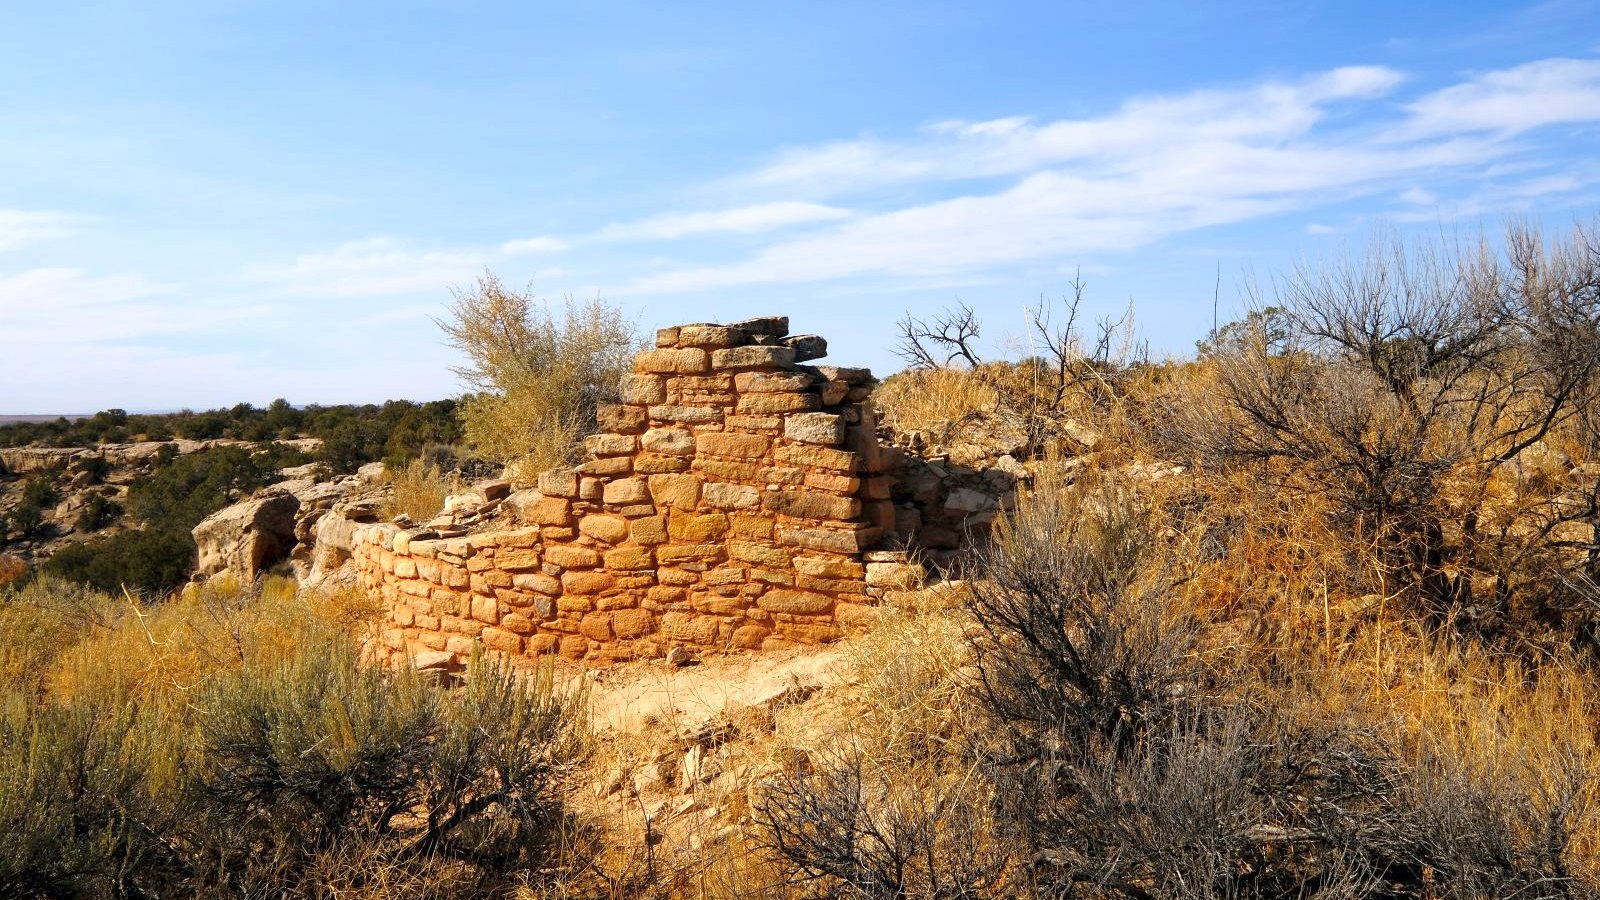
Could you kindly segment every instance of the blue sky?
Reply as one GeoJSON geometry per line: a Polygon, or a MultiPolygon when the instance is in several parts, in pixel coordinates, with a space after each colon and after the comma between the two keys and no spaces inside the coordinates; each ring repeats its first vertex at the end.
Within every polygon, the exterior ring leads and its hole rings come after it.
{"type": "Polygon", "coordinates": [[[439,398],[459,392],[432,316],[485,267],[548,298],[606,296],[645,326],[780,313],[831,340],[831,361],[893,371],[893,321],[964,300],[980,311],[992,353],[1018,346],[1026,307],[1062,294],[1081,268],[1093,315],[1133,306],[1142,335],[1159,351],[1184,353],[1207,328],[1219,270],[1224,316],[1238,309],[1241,284],[1362,247],[1375,228],[1473,234],[1513,215],[1561,229],[1600,212],[1600,2],[1488,3],[759,3],[15,3],[0,1],[0,414],[202,407],[286,397],[297,403],[439,398]]]}

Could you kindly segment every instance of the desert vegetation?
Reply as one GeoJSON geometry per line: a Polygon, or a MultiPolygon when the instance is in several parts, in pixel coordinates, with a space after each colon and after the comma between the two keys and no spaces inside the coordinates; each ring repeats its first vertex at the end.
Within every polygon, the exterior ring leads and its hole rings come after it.
{"type": "Polygon", "coordinates": [[[568,299],[559,312],[534,298],[531,291],[508,289],[497,276],[485,272],[470,289],[457,289],[448,318],[437,323],[468,362],[456,372],[472,392],[461,402],[460,415],[465,442],[474,453],[507,466],[513,479],[528,484],[539,472],[577,458],[585,435],[595,430],[596,411],[602,403],[616,400],[639,341],[633,324],[615,306],[597,298],[584,304],[568,299]]]}
{"type": "MultiPolygon", "coordinates": [[[[875,402],[903,445],[932,455],[998,434],[1021,477],[1015,500],[931,587],[889,589],[871,626],[842,644],[836,678],[683,728],[669,714],[597,740],[584,710],[609,683],[547,668],[515,675],[477,660],[459,683],[364,664],[376,609],[360,594],[301,590],[283,580],[191,587],[159,604],[48,578],[0,588],[0,896],[1015,898],[1291,898],[1421,900],[1600,897],[1600,236],[1590,229],[1553,237],[1515,226],[1501,240],[1419,245],[1385,240],[1346,264],[1290,273],[1243,318],[1205,336],[1194,359],[1152,360],[1125,314],[1085,323],[1085,285],[1032,313],[1025,354],[985,360],[976,347],[984,325],[970,309],[906,320],[900,339],[909,368],[881,385],[875,402]]],[[[552,314],[488,277],[459,296],[447,329],[468,354],[477,394],[461,404],[464,439],[504,463],[566,460],[635,340],[623,321],[599,305],[552,314]],[[560,384],[537,404],[525,392],[560,384]]],[[[130,496],[125,516],[183,519],[230,488],[200,459],[130,496]]],[[[422,452],[406,467],[392,466],[396,511],[428,516],[447,490],[441,450],[422,452]]]]}

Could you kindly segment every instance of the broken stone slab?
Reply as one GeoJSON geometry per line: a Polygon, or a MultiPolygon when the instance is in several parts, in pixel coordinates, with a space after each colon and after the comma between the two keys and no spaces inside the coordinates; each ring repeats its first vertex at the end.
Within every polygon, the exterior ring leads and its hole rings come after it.
{"type": "Polygon", "coordinates": [[[823,358],[827,355],[827,341],[819,335],[807,334],[793,336],[786,338],[782,341],[783,346],[794,350],[796,363],[823,358]]]}
{"type": "Polygon", "coordinates": [[[733,323],[727,327],[739,330],[752,337],[767,337],[775,339],[785,338],[789,332],[789,316],[769,316],[752,318],[733,323]]]}

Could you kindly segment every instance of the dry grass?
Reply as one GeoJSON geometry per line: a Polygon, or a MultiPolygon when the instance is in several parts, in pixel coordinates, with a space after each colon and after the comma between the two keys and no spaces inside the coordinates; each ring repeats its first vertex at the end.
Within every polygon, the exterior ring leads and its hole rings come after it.
{"type": "Polygon", "coordinates": [[[379,514],[386,519],[404,513],[417,523],[427,522],[441,511],[447,497],[462,490],[464,486],[458,476],[453,473],[445,473],[420,458],[408,464],[403,470],[393,471],[386,468],[385,475],[394,490],[392,495],[379,514]]]}

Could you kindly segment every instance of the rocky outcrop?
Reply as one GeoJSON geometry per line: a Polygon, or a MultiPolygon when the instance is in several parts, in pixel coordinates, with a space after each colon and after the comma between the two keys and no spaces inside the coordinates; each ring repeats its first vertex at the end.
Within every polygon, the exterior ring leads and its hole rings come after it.
{"type": "Polygon", "coordinates": [[[261,571],[285,558],[295,546],[295,524],[300,502],[291,492],[280,487],[271,487],[245,501],[229,506],[209,516],[192,530],[198,549],[197,573],[208,576],[228,572],[248,581],[261,571]]]}
{"type": "Polygon", "coordinates": [[[589,462],[541,475],[537,488],[497,500],[520,527],[463,532],[454,527],[375,525],[355,528],[355,556],[362,584],[380,597],[390,612],[381,639],[395,659],[424,651],[448,653],[456,665],[477,649],[516,662],[551,653],[591,663],[733,649],[768,649],[833,641],[843,629],[870,621],[883,584],[899,584],[912,569],[899,554],[869,561],[863,554],[891,534],[896,521],[887,469],[892,459],[878,443],[870,404],[871,374],[865,369],[799,366],[796,357],[820,355],[826,343],[813,336],[787,338],[787,318],[772,317],[730,325],[688,324],[658,331],[655,349],[640,353],[619,404],[600,410],[601,433],[588,437],[589,462]]]}

